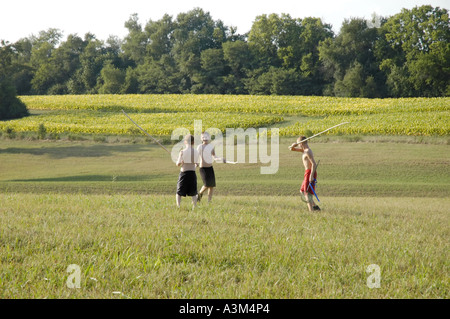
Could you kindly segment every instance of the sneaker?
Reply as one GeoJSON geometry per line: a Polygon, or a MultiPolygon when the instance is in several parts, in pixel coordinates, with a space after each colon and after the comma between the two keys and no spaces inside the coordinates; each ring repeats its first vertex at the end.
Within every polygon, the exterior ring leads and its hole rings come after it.
{"type": "Polygon", "coordinates": [[[315,205],[317,206],[313,206],[313,210],[316,211],[320,211],[321,210],[319,206],[315,205]]]}

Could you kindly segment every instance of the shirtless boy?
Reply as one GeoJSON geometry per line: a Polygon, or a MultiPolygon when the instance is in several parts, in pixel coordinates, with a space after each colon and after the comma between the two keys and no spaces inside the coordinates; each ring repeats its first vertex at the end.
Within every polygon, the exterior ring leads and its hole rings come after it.
{"type": "Polygon", "coordinates": [[[300,191],[306,198],[309,211],[318,211],[321,209],[314,202],[313,198],[315,187],[315,180],[317,177],[317,170],[316,172],[317,165],[314,159],[313,151],[309,147],[307,141],[301,142],[307,138],[305,136],[301,136],[297,139],[297,143],[294,143],[288,148],[292,151],[303,152],[302,159],[305,169],[304,179],[300,189],[300,191]]]}
{"type": "Polygon", "coordinates": [[[185,145],[186,145],[185,149],[181,150],[178,159],[176,163],[177,166],[181,167],[179,177],[177,184],[176,203],[178,208],[180,208],[181,201],[181,197],[192,196],[193,209],[196,205],[198,196],[197,189],[197,178],[195,170],[198,164],[198,160],[199,156],[198,151],[194,149],[194,135],[187,135],[184,140],[185,145]]]}

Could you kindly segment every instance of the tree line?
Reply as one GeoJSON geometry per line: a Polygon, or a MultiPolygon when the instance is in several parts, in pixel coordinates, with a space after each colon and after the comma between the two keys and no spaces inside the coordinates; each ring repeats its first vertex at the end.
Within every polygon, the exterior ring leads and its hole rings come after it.
{"type": "Polygon", "coordinates": [[[411,9],[402,9],[400,13],[390,17],[374,16],[372,20],[353,18],[345,20],[337,34],[332,31],[332,26],[323,22],[320,18],[293,18],[288,14],[266,14],[256,17],[249,32],[245,34],[238,34],[236,28],[227,26],[220,20],[213,20],[210,14],[199,8],[178,15],[174,18],[166,14],[160,20],[141,23],[137,14],[133,14],[125,23],[128,33],[123,39],[111,36],[104,42],[89,32],[82,37],[72,33],[63,41],[63,33],[57,29],[50,29],[12,43],[2,41],[0,47],[0,84],[13,86],[19,95],[45,94],[136,94],[150,93],[163,94],[240,94],[317,95],[378,98],[389,97],[437,97],[450,95],[450,30],[448,9],[425,5],[411,9]]]}

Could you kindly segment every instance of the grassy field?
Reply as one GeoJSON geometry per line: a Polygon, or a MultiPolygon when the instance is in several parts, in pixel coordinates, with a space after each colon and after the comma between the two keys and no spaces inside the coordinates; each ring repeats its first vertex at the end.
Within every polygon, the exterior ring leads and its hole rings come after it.
{"type": "MultiPolygon", "coordinates": [[[[2,139],[0,143],[0,190],[27,192],[106,193],[175,194],[178,170],[166,152],[160,148],[142,141],[138,143],[98,143],[91,141],[35,141],[2,139]]],[[[411,138],[367,137],[358,142],[347,142],[346,138],[316,138],[312,145],[317,160],[321,160],[318,181],[318,189],[323,196],[381,197],[385,196],[408,197],[447,197],[450,183],[448,154],[449,146],[446,139],[419,139],[411,138]]],[[[216,164],[215,169],[220,185],[217,190],[218,195],[260,195],[293,196],[297,195],[300,182],[303,177],[303,167],[298,153],[290,152],[287,147],[292,143],[293,139],[281,138],[279,148],[280,152],[279,169],[276,174],[260,175],[260,168],[267,165],[262,163],[230,165],[216,164]]]]}
{"type": "Polygon", "coordinates": [[[180,210],[175,209],[173,195],[96,195],[74,194],[2,194],[1,231],[1,258],[2,262],[0,292],[1,298],[274,298],[448,298],[448,199],[439,198],[426,201],[420,198],[322,198],[328,208],[319,214],[308,213],[299,206],[299,201],[292,197],[217,197],[212,205],[202,205],[192,212],[187,204],[180,210]],[[68,274],[66,270],[71,263],[81,267],[81,289],[69,289],[66,284],[68,274]],[[368,289],[366,268],[373,263],[379,265],[381,270],[381,288],[368,289]]]}
{"type": "Polygon", "coordinates": [[[315,139],[311,146],[320,163],[317,189],[322,209],[321,213],[309,213],[297,194],[303,172],[299,155],[287,150],[291,139],[280,139],[280,169],[275,175],[260,175],[260,164],[215,165],[218,186],[212,204],[202,203],[192,212],[189,200],[184,199],[181,210],[175,208],[175,193],[178,170],[162,149],[144,142],[49,141],[12,140],[2,137],[0,143],[0,298],[356,298],[449,298],[449,198],[450,182],[447,138],[363,137],[356,142],[343,137],[315,139]],[[380,288],[369,289],[367,267],[372,264],[379,265],[381,274],[380,288]],[[67,288],[68,268],[71,264],[80,266],[80,289],[67,288]]]}

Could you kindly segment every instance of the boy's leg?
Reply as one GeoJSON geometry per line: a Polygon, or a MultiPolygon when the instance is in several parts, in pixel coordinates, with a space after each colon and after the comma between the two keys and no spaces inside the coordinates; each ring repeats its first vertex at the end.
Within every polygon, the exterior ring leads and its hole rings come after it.
{"type": "Polygon", "coordinates": [[[213,187],[209,187],[208,190],[208,202],[211,202],[213,194],[214,189],[213,187]]]}
{"type": "Polygon", "coordinates": [[[309,211],[313,211],[313,207],[315,206],[314,203],[312,196],[309,192],[305,191],[307,192],[304,192],[305,197],[307,202],[308,209],[309,211]]]}
{"type": "Polygon", "coordinates": [[[193,207],[196,207],[197,203],[197,195],[193,195],[195,196],[192,196],[192,199],[193,207]]]}
{"type": "Polygon", "coordinates": [[[176,203],[178,208],[180,208],[181,200],[181,196],[177,194],[176,195],[176,203]]]}
{"type": "Polygon", "coordinates": [[[198,202],[199,200],[199,203],[202,198],[203,194],[207,188],[203,185],[201,189],[198,193],[198,202]]]}

